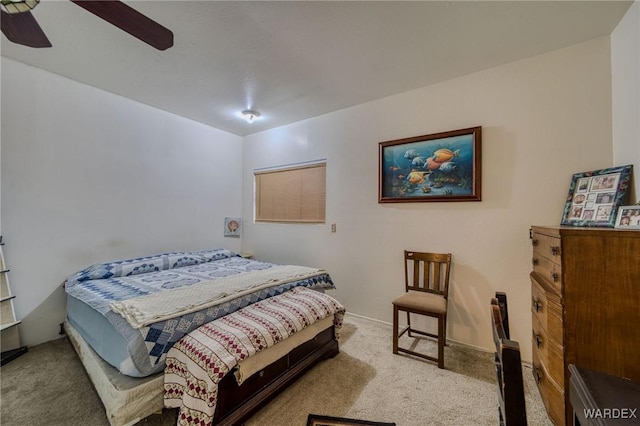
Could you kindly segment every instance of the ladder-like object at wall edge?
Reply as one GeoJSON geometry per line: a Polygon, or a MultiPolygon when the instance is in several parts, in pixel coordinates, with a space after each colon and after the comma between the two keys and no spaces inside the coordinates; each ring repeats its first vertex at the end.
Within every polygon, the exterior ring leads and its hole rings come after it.
{"type": "Polygon", "coordinates": [[[13,303],[15,297],[11,291],[8,274],[9,270],[6,266],[4,258],[3,248],[4,243],[1,235],[0,238],[0,340],[1,359],[0,366],[9,362],[27,352],[26,346],[21,346],[18,325],[22,322],[16,319],[15,309],[13,303]]]}

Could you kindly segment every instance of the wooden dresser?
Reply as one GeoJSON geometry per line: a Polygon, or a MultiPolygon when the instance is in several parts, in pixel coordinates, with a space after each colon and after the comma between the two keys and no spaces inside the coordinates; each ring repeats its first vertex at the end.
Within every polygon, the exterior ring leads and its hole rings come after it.
{"type": "Polygon", "coordinates": [[[548,227],[532,226],[530,233],[533,249],[533,270],[531,274],[533,361],[533,373],[549,416],[556,425],[572,424],[573,415],[569,397],[569,363],[640,382],[640,231],[568,227],[548,227]]]}

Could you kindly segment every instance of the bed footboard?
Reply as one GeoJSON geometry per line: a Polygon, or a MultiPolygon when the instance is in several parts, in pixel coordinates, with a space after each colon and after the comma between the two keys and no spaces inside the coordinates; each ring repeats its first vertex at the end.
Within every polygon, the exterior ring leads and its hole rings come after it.
{"type": "Polygon", "coordinates": [[[338,343],[334,334],[334,328],[330,327],[321,332],[312,339],[300,345],[286,355],[271,364],[245,381],[242,386],[238,386],[235,378],[232,372],[223,378],[218,385],[218,402],[214,416],[214,425],[233,425],[240,424],[255,413],[294,381],[319,362],[327,358],[336,356],[339,352],[338,343]]]}

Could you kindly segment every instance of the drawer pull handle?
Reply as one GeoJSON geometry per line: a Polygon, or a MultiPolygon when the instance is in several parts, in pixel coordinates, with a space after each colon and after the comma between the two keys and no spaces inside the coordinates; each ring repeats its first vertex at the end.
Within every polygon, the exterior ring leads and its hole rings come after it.
{"type": "Polygon", "coordinates": [[[542,310],[543,305],[541,301],[533,299],[532,303],[533,307],[534,308],[536,312],[541,312],[542,310]]]}
{"type": "Polygon", "coordinates": [[[554,283],[558,282],[559,278],[559,274],[556,272],[552,272],[551,275],[551,277],[554,283]]]}
{"type": "Polygon", "coordinates": [[[265,372],[263,371],[265,370],[261,370],[258,375],[259,375],[260,378],[264,377],[265,372]]]}
{"type": "Polygon", "coordinates": [[[551,246],[551,254],[554,256],[559,256],[560,254],[560,247],[558,246],[551,246]]]}
{"type": "Polygon", "coordinates": [[[536,334],[534,334],[534,340],[538,349],[540,349],[542,345],[543,341],[543,340],[540,335],[536,334]]]}
{"type": "Polygon", "coordinates": [[[534,238],[532,240],[532,246],[536,247],[537,246],[539,245],[539,240],[534,238]]]}
{"type": "Polygon", "coordinates": [[[535,266],[539,265],[539,259],[535,258],[533,258],[532,261],[533,266],[535,266]]]}
{"type": "Polygon", "coordinates": [[[543,374],[542,373],[538,367],[534,367],[533,371],[534,377],[537,383],[539,384],[541,383],[543,378],[543,374]]]}

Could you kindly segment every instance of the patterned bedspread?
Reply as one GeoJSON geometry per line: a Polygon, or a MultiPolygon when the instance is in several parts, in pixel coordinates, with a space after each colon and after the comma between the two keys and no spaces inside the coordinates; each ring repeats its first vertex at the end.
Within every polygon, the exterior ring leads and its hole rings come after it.
{"type": "Polygon", "coordinates": [[[302,287],[298,287],[280,295],[254,304],[210,323],[203,325],[180,340],[169,350],[165,372],[165,407],[180,407],[178,425],[211,425],[217,400],[218,383],[237,363],[283,340],[306,327],[334,314],[334,326],[338,337],[345,309],[339,302],[325,294],[302,287]]]}
{"type": "Polygon", "coordinates": [[[200,326],[263,299],[278,295],[298,286],[329,289],[335,287],[329,275],[324,271],[289,280],[275,280],[269,285],[256,286],[250,291],[224,292],[224,297],[214,298],[216,302],[163,317],[152,322],[143,321],[134,327],[120,314],[114,311],[114,307],[134,299],[162,297],[160,293],[181,292],[190,287],[206,283],[211,286],[245,275],[256,275],[262,271],[268,275],[281,266],[243,258],[231,251],[220,248],[196,252],[177,252],[94,265],[69,277],[65,284],[66,292],[100,312],[127,341],[131,361],[141,376],[152,374],[164,369],[166,355],[171,346],[185,335],[200,326]]]}

